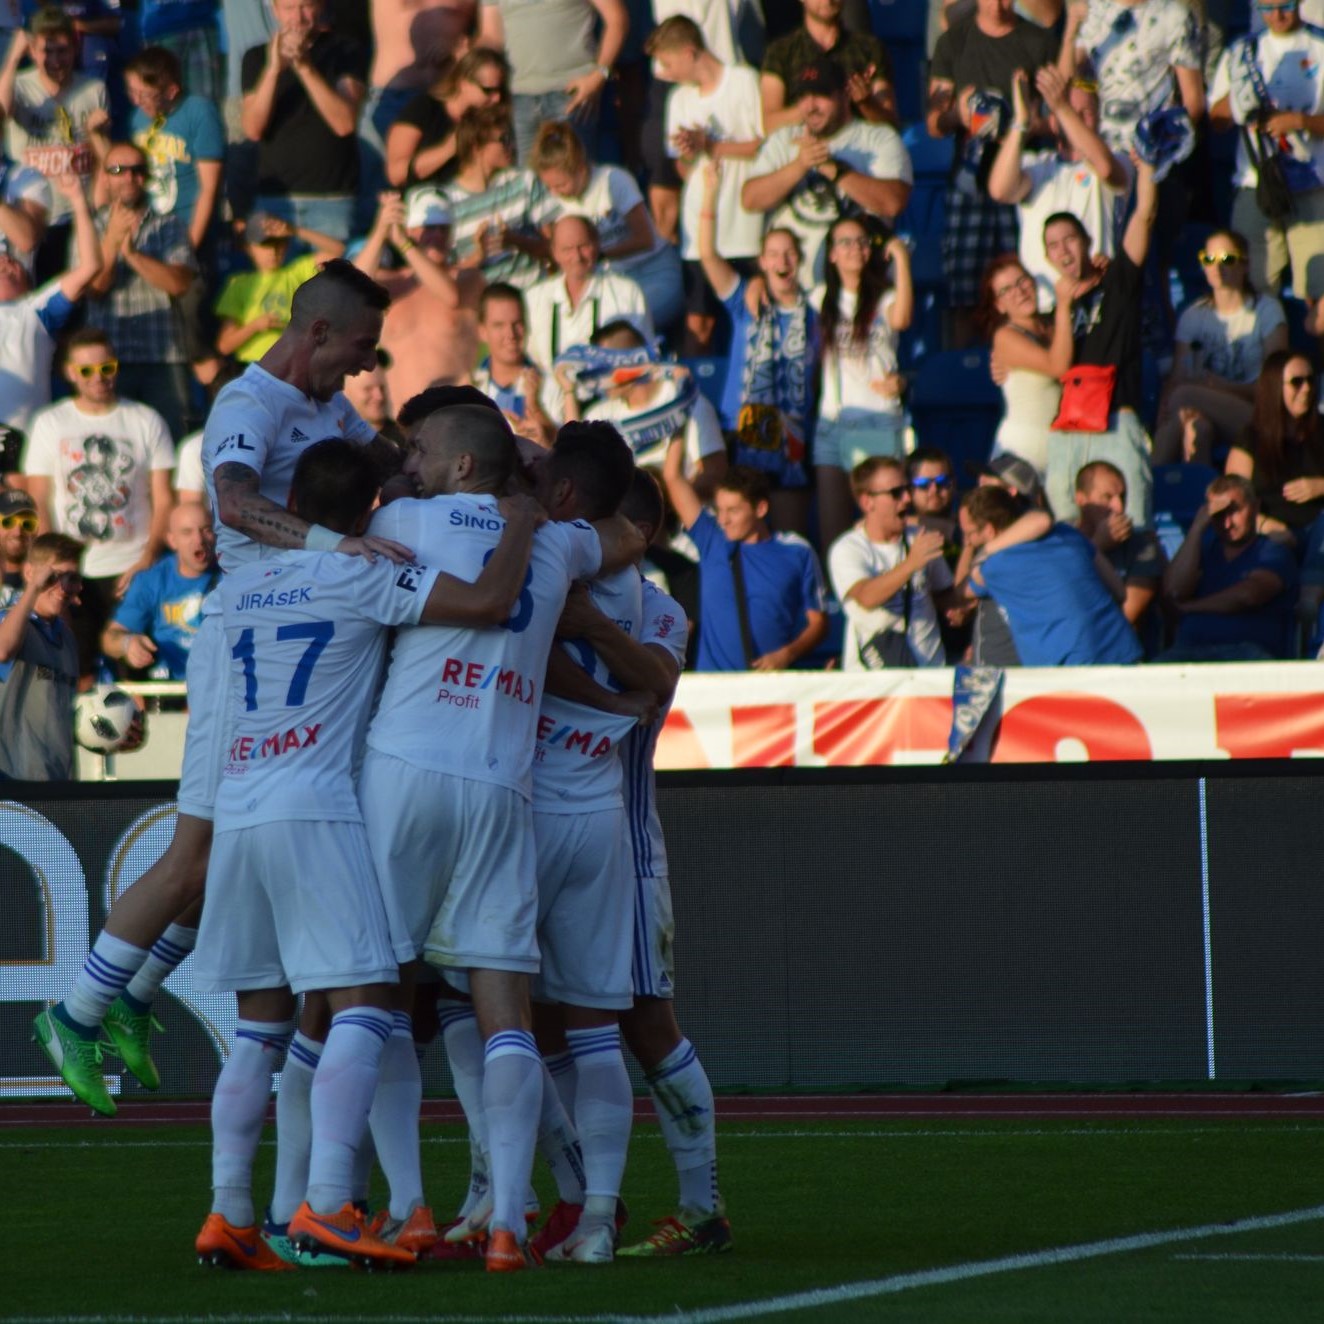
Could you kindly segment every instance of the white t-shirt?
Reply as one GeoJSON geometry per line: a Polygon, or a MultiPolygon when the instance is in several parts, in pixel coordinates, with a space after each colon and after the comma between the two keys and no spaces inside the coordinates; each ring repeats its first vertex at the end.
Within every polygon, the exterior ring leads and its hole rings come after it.
{"type": "MultiPolygon", "coordinates": [[[[665,711],[652,725],[636,727],[625,739],[622,754],[626,809],[631,835],[634,869],[637,878],[666,878],[668,871],[665,842],[657,809],[654,764],[656,745],[665,720],[665,711]]],[[[670,652],[679,667],[684,667],[690,625],[680,604],[646,579],[643,585],[643,622],[639,637],[642,644],[659,644],[670,652]]]]}
{"type": "Polygon", "coordinates": [[[107,414],[83,414],[70,397],[41,411],[32,422],[23,473],[50,478],[54,530],[86,542],[82,571],[89,579],[120,575],[137,561],[146,549],[152,518],[152,472],[173,470],[175,448],[162,416],[143,404],[123,400],[107,414]]]}
{"type": "MultiPolygon", "coordinates": [[[[895,300],[895,291],[889,289],[882,297],[871,322],[867,346],[856,345],[851,335],[857,300],[856,292],[842,289],[839,295],[840,314],[835,347],[825,347],[822,366],[822,387],[819,404],[819,418],[836,419],[848,413],[884,414],[897,419],[903,412],[900,396],[885,397],[872,389],[870,382],[898,371],[898,333],[891,327],[888,317],[895,300]]],[[[821,307],[823,300],[822,292],[818,291],[812,301],[821,307]]]]}
{"type": "Polygon", "coordinates": [[[216,797],[217,831],[282,820],[362,821],[353,776],[382,671],[388,626],[417,625],[438,572],[425,567],[301,550],[273,550],[271,558],[245,564],[224,576],[219,586],[229,657],[228,691],[230,740],[216,797]]]}
{"type": "MultiPolygon", "coordinates": [[[[704,128],[714,141],[747,142],[763,139],[760,74],[746,64],[726,67],[716,89],[707,97],[694,85],[677,85],[667,93],[665,130],[668,155],[679,157],[673,138],[681,128],[704,128]]],[[[718,254],[727,258],[753,257],[760,251],[764,216],[745,210],[740,201],[742,185],[754,173],[754,158],[742,159],[723,159],[717,202],[716,237],[718,254]]],[[[703,159],[698,159],[683,186],[681,204],[682,258],[698,261],[698,232],[703,191],[703,159]]]]}
{"type": "MultiPolygon", "coordinates": [[[[1246,42],[1251,42],[1255,60],[1274,108],[1284,111],[1297,111],[1312,115],[1324,113],[1324,38],[1303,27],[1281,38],[1269,31],[1232,43],[1219,60],[1208,98],[1211,105],[1227,97],[1233,118],[1238,124],[1252,121],[1259,112],[1259,99],[1245,69],[1246,42]]],[[[1312,165],[1320,181],[1324,183],[1324,139],[1302,133],[1289,133],[1278,139],[1280,153],[1285,145],[1294,160],[1312,165]]],[[[1254,188],[1258,175],[1246,152],[1244,137],[1238,132],[1234,183],[1239,187],[1254,188]]]]}
{"type": "Polygon", "coordinates": [[[1020,225],[1019,254],[1023,265],[1036,281],[1040,311],[1048,312],[1055,303],[1054,288],[1059,275],[1046,258],[1043,240],[1043,225],[1048,217],[1062,211],[1078,217],[1091,239],[1091,252],[1109,257],[1115,255],[1135,173],[1128,158],[1122,157],[1128,181],[1124,189],[1115,191],[1083,161],[1067,162],[1054,150],[1026,154],[1022,161],[1022,170],[1031,182],[1031,191],[1019,205],[1020,225]]]}
{"type": "MultiPolygon", "coordinates": [[[[831,156],[853,171],[875,179],[913,182],[912,162],[901,138],[891,126],[852,119],[827,141],[831,156]]],[[[823,278],[823,245],[829,228],[838,217],[837,201],[829,194],[820,199],[801,185],[768,218],[769,225],[789,228],[800,238],[806,254],[801,267],[801,283],[809,290],[823,278]]],[[[784,167],[798,156],[798,139],[804,131],[801,125],[784,125],[768,137],[749,171],[750,177],[762,177],[784,167]]]]}
{"type": "Polygon", "coordinates": [[[50,380],[56,335],[73,307],[65,297],[57,278],[13,301],[0,303],[0,420],[23,431],[29,428],[34,411],[50,403],[50,380]]]}
{"type": "Polygon", "coordinates": [[[286,505],[295,468],[302,452],[314,443],[335,435],[365,445],[373,440],[376,430],[359,416],[343,394],[337,393],[328,401],[318,401],[254,363],[218,394],[204,428],[203,459],[208,504],[216,514],[217,556],[221,569],[228,572],[244,561],[273,552],[221,522],[214,484],[215,468],[226,463],[241,463],[260,474],[260,494],[282,507],[286,505]]]}
{"type": "MultiPolygon", "coordinates": [[[[502,627],[482,630],[440,626],[401,631],[397,636],[379,706],[368,733],[368,746],[418,767],[506,787],[529,798],[535,737],[547,658],[568,589],[574,580],[592,578],[601,566],[601,546],[596,532],[586,523],[547,523],[536,533],[525,587],[508,622],[502,627]]],[[[463,494],[420,500],[398,500],[375,512],[371,534],[401,541],[428,564],[473,583],[477,578],[506,526],[494,497],[463,494]]]]}
{"type": "MultiPolygon", "coordinates": [[[[684,444],[684,465],[687,476],[691,476],[705,457],[725,451],[725,442],[716,410],[707,398],[700,393],[695,401],[694,409],[683,430],[684,444]]],[[[631,408],[623,398],[595,401],[585,412],[585,418],[619,422],[636,415],[639,411],[631,408]]],[[[671,439],[666,438],[635,454],[636,465],[660,464],[664,459],[671,439]]],[[[680,388],[675,381],[664,381],[655,399],[646,408],[658,408],[675,400],[680,388]]]]}
{"type": "MultiPolygon", "coordinates": [[[[533,768],[533,805],[539,812],[584,813],[623,807],[620,743],[634,726],[636,721],[583,706],[552,694],[543,694],[533,768]]],[[[642,621],[642,582],[637,570],[631,566],[589,584],[589,593],[597,607],[631,638],[639,638],[642,621]]],[[[559,640],[558,646],[601,686],[617,693],[622,688],[586,640],[559,640]]]]}
{"type": "MultiPolygon", "coordinates": [[[[905,617],[905,585],[884,605],[868,611],[846,595],[855,584],[896,568],[908,553],[902,542],[874,543],[866,535],[862,525],[857,525],[835,541],[827,554],[831,583],[847,617],[841,665],[844,671],[867,670],[860,657],[860,648],[883,629],[901,630],[905,617]]],[[[938,557],[912,578],[910,622],[907,639],[920,666],[943,666],[944,652],[932,593],[949,589],[954,581],[944,559],[938,557]]],[[[914,536],[914,530],[907,530],[907,539],[914,536]]]]}
{"type": "Polygon", "coordinates": [[[582,193],[576,197],[548,194],[546,204],[550,224],[565,215],[581,216],[593,221],[597,229],[601,248],[606,251],[621,242],[628,236],[626,218],[636,207],[644,206],[653,240],[649,249],[610,260],[610,270],[627,274],[666,246],[646,208],[643,196],[634,178],[624,170],[614,165],[599,165],[592,168],[588,183],[582,193]]]}
{"type": "MultiPolygon", "coordinates": [[[[679,15],[690,18],[701,29],[707,50],[725,64],[729,65],[737,61],[736,33],[732,30],[743,6],[743,0],[652,0],[651,7],[654,26],[658,26],[668,18],[679,15]]],[[[657,67],[654,61],[654,74],[657,75],[657,67]]]]}
{"type": "MultiPolygon", "coordinates": [[[[46,178],[36,170],[26,166],[0,164],[0,185],[3,189],[3,202],[12,207],[17,207],[20,202],[31,202],[44,209],[48,218],[51,212],[53,203],[52,189],[46,178]]],[[[14,249],[6,237],[0,234],[0,252],[11,256],[22,265],[31,276],[34,269],[35,249],[25,253],[14,249]]]]}
{"type": "Polygon", "coordinates": [[[1176,343],[1199,347],[1193,354],[1197,361],[1194,366],[1243,385],[1256,382],[1266,353],[1265,340],[1276,328],[1285,325],[1285,315],[1278,300],[1262,293],[1230,315],[1218,312],[1208,297],[1189,305],[1179,316],[1175,338],[1176,343]]]}
{"type": "Polygon", "coordinates": [[[1185,0],[1141,0],[1141,4],[1127,5],[1117,0],[1092,0],[1076,40],[1076,48],[1085,50],[1099,77],[1100,134],[1113,150],[1129,151],[1137,122],[1147,113],[1177,103],[1177,91],[1173,68],[1202,69],[1199,20],[1185,0]]]}
{"type": "Polygon", "coordinates": [[[175,466],[174,487],[177,494],[185,491],[201,493],[204,503],[208,500],[202,457],[203,431],[197,431],[185,437],[178,445],[175,466]]]}

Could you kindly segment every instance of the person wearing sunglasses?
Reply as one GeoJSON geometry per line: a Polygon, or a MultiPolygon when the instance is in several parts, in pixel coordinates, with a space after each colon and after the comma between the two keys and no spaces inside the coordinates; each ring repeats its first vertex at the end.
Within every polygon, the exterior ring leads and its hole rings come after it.
{"type": "Polygon", "coordinates": [[[79,644],[80,676],[92,678],[100,648],[100,637],[117,599],[124,595],[137,572],[149,568],[163,549],[172,501],[173,444],[162,417],[146,405],[122,398],[117,390],[119,363],[107,333],[89,326],[68,339],[63,370],[74,395],[41,411],[34,420],[23,467],[44,526],[86,542],[84,598],[72,621],[79,644]]]}
{"type": "Polygon", "coordinates": [[[0,489],[0,571],[4,575],[0,586],[0,607],[8,606],[21,592],[24,582],[22,568],[38,528],[38,516],[34,501],[28,492],[8,488],[0,489]]]}
{"type": "Polygon", "coordinates": [[[1282,0],[1255,0],[1250,9],[1264,29],[1230,43],[1220,60],[1210,88],[1211,128],[1237,134],[1233,205],[1230,216],[1232,228],[1246,236],[1250,280],[1261,291],[1277,294],[1288,279],[1295,294],[1315,305],[1324,295],[1324,70],[1324,34],[1303,22],[1302,7],[1282,0]],[[1257,158],[1266,152],[1275,156],[1292,195],[1293,213],[1284,219],[1271,219],[1262,212],[1255,197],[1260,170],[1247,145],[1247,129],[1257,158]]]}
{"type": "Polygon", "coordinates": [[[918,447],[906,457],[906,477],[910,486],[911,508],[917,521],[924,527],[938,529],[949,541],[955,529],[954,504],[956,486],[950,457],[938,447],[918,447]]]}

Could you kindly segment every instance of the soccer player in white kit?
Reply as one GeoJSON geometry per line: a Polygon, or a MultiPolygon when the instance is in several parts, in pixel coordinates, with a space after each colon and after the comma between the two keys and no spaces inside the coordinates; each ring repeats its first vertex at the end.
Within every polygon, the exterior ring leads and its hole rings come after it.
{"type": "MultiPolygon", "coordinates": [[[[373,538],[348,538],[314,527],[286,509],[290,482],[299,454],[316,440],[337,435],[370,447],[391,449],[355,412],[341,393],[344,378],[376,364],[376,347],[389,297],[385,290],[345,261],[331,261],[295,292],[289,326],[267,355],[219,393],[205,427],[204,458],[210,498],[217,515],[217,550],[223,571],[261,555],[264,548],[301,548],[407,561],[410,550],[373,538]]],[[[117,1110],[103,1083],[98,1035],[102,1022],[132,1073],[151,1089],[160,1082],[149,1053],[150,1000],[166,977],[192,950],[211,841],[212,801],[221,763],[224,662],[219,620],[204,618],[189,658],[190,717],[174,837],[162,858],[116,900],[78,978],[63,1001],[34,1020],[34,1037],[77,1095],[98,1111],[111,1116],[117,1110]]]]}
{"type": "MultiPolygon", "coordinates": [[[[240,1017],[235,1046],[218,1081],[213,1106],[213,1208],[196,1242],[201,1256],[239,1267],[285,1268],[256,1235],[250,1173],[270,1089],[270,1071],[292,1032],[296,993],[323,991],[334,1015],[312,1088],[312,1141],[306,1200],[289,1223],[292,1239],[360,1260],[413,1262],[413,1253],[375,1237],[351,1200],[354,1157],[364,1137],[382,1049],[393,1028],[388,985],[396,983],[398,962],[372,866],[352,776],[386,656],[387,627],[437,622],[493,627],[506,617],[524,580],[536,519],[515,508],[503,542],[477,584],[463,583],[429,568],[290,549],[230,570],[220,587],[228,662],[229,745],[216,797],[209,903],[202,918],[195,980],[206,991],[237,991],[240,1017]]],[[[333,438],[306,450],[294,475],[290,506],[343,533],[362,532],[376,491],[376,471],[361,447],[333,438]]]]}
{"type": "MultiPolygon", "coordinates": [[[[399,631],[368,744],[360,786],[369,839],[395,937],[471,993],[485,1046],[482,1097],[490,1148],[493,1211],[486,1258],[489,1272],[525,1268],[524,1207],[542,1095],[542,1064],[530,1031],[528,979],[538,968],[534,847],[529,797],[536,725],[547,657],[570,583],[626,564],[637,551],[638,534],[621,520],[600,525],[548,523],[538,530],[525,586],[503,630],[491,631],[432,629],[399,631]]],[[[505,527],[494,498],[516,472],[517,450],[508,423],[490,407],[462,405],[435,411],[419,422],[405,467],[425,499],[395,501],[374,516],[372,533],[412,545],[426,562],[465,579],[475,577],[505,527]]]]}

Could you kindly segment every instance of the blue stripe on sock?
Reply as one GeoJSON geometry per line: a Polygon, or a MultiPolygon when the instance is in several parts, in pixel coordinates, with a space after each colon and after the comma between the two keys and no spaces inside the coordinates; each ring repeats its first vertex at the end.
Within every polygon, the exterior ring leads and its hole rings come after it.
{"type": "Polygon", "coordinates": [[[351,1025],[368,1031],[380,1039],[383,1044],[388,1040],[391,1034],[392,1026],[389,1020],[372,1016],[357,1015],[351,1012],[345,1012],[337,1015],[333,1018],[332,1027],[343,1025],[351,1025]]]}
{"type": "Polygon", "coordinates": [[[554,1077],[573,1071],[574,1067],[574,1058],[572,1053],[567,1051],[553,1055],[544,1059],[550,1074],[554,1077]]]}
{"type": "Polygon", "coordinates": [[[439,1011],[439,1025],[443,1031],[453,1025],[467,1019],[476,1019],[476,1015],[471,1007],[465,1006],[457,1008],[439,1011]]]}
{"type": "Polygon", "coordinates": [[[412,1019],[409,1013],[395,1010],[392,1014],[392,1033],[402,1035],[413,1040],[413,1030],[412,1019]]]}
{"type": "Polygon", "coordinates": [[[651,1083],[664,1080],[681,1071],[697,1060],[697,1052],[692,1045],[679,1062],[668,1068],[647,1075],[647,1079],[651,1083]]]}
{"type": "Polygon", "coordinates": [[[288,1035],[278,1033],[274,1034],[260,1032],[242,1028],[236,1030],[235,1039],[245,1039],[263,1046],[280,1050],[284,1050],[288,1042],[288,1035]]]}
{"type": "Polygon", "coordinates": [[[316,1054],[310,1051],[301,1043],[296,1040],[291,1042],[288,1051],[288,1055],[309,1068],[315,1070],[320,1060],[320,1052],[316,1054]]]}
{"type": "Polygon", "coordinates": [[[151,948],[150,957],[159,961],[178,965],[187,957],[192,949],[179,946],[161,937],[151,948]]]}

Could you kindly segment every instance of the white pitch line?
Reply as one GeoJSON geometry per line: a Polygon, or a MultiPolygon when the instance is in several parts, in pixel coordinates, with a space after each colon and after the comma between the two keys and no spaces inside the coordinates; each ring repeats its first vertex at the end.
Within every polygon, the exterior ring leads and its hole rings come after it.
{"type": "MultiPolygon", "coordinates": [[[[409,1316],[298,1315],[299,1324],[719,1324],[870,1299],[923,1288],[1137,1252],[1168,1245],[1281,1228],[1324,1219],[1324,1204],[1302,1209],[1220,1223],[1146,1233],[949,1266],[701,1310],[644,1316],[612,1314],[599,1315],[409,1316]]],[[[289,1313],[262,1315],[184,1315],[162,1316],[128,1315],[72,1315],[11,1317],[7,1324],[241,1324],[289,1324],[289,1313]]]]}
{"type": "Polygon", "coordinates": [[[1324,1263],[1324,1254],[1263,1253],[1241,1253],[1197,1254],[1175,1254],[1171,1258],[1175,1261],[1227,1262],[1260,1261],[1298,1263],[1324,1263]]]}

